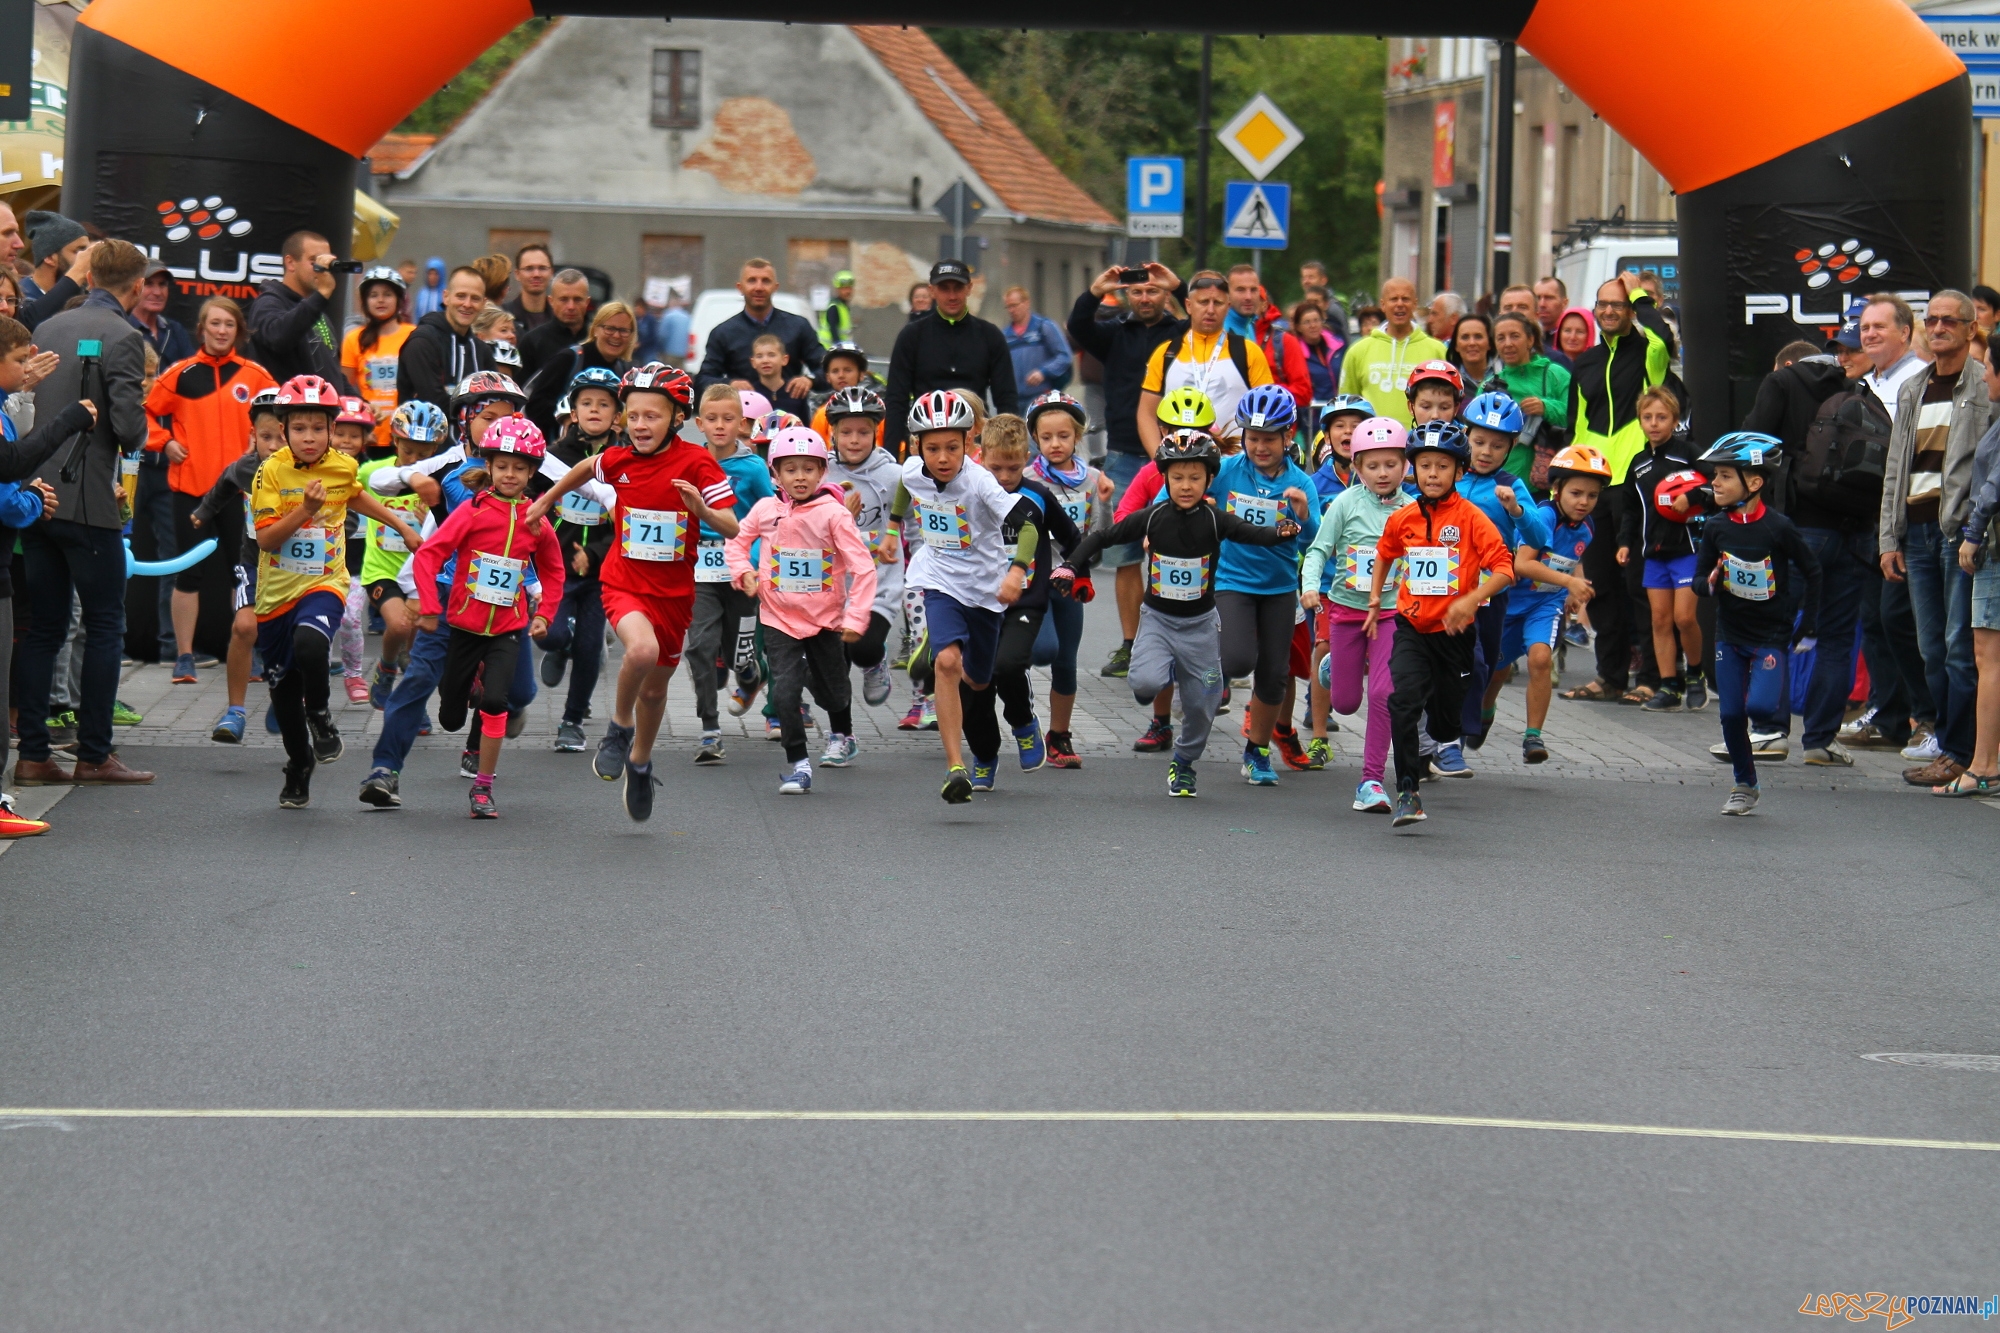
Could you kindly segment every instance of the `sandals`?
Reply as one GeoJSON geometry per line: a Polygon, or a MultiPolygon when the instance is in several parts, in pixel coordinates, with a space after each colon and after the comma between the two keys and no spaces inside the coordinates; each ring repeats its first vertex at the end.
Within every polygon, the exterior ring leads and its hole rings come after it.
{"type": "Polygon", "coordinates": [[[1618,699],[1619,703],[1627,705],[1642,705],[1654,697],[1657,692],[1651,686],[1637,685],[1627,691],[1618,699]]]}
{"type": "Polygon", "coordinates": [[[1594,679],[1586,684],[1561,693],[1560,697],[1566,700],[1577,701],[1612,702],[1617,700],[1618,696],[1612,692],[1602,679],[1594,679]]]}
{"type": "Polygon", "coordinates": [[[2000,774],[1985,776],[1975,775],[1968,770],[1952,782],[1931,788],[1931,795],[1942,797],[2000,798],[2000,774]],[[1963,785],[1969,780],[1973,785],[1969,787],[1963,785]]]}

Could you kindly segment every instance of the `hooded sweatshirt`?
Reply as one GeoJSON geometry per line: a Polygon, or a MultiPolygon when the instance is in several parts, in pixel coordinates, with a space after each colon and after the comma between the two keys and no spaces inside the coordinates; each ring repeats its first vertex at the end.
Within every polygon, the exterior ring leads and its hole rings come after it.
{"type": "Polygon", "coordinates": [[[1501,539],[1499,531],[1481,509],[1454,489],[1435,502],[1421,499],[1398,510],[1386,523],[1377,546],[1377,564],[1401,560],[1397,588],[1396,613],[1411,629],[1421,633],[1441,633],[1449,603],[1475,590],[1489,572],[1513,578],[1513,555],[1501,539]]]}
{"type": "Polygon", "coordinates": [[[876,595],[876,563],[844,503],[834,491],[824,488],[798,503],[781,493],[761,498],[743,519],[737,534],[726,542],[725,553],[732,580],[751,570],[752,544],[761,542],[757,572],[760,622],[792,638],[809,639],[824,631],[864,633],[876,595]]]}
{"type": "Polygon", "coordinates": [[[1342,392],[1366,396],[1378,415],[1391,418],[1408,427],[1412,423],[1405,389],[1412,371],[1426,361],[1446,359],[1447,350],[1444,344],[1415,327],[1404,338],[1393,338],[1382,325],[1351,345],[1344,359],[1340,387],[1342,392]]]}
{"type": "Polygon", "coordinates": [[[397,394],[400,402],[424,399],[449,412],[452,388],[473,371],[498,368],[491,346],[475,338],[469,330],[462,333],[453,329],[442,310],[425,314],[402,344],[397,371],[397,394]]]}
{"type": "Polygon", "coordinates": [[[898,530],[890,515],[903,471],[889,450],[877,446],[857,466],[849,467],[835,451],[827,471],[827,481],[859,497],[860,509],[854,517],[855,524],[873,558],[875,566],[874,610],[892,622],[902,604],[904,564],[899,547],[884,548],[889,534],[898,530]]]}

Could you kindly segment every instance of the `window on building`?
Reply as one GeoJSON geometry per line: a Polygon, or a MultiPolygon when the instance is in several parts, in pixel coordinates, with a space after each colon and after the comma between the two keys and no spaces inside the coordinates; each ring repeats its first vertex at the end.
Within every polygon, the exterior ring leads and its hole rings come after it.
{"type": "Polygon", "coordinates": [[[1400,211],[1395,217],[1392,231],[1391,276],[1405,278],[1415,285],[1419,278],[1421,231],[1417,214],[1400,211]]]}
{"type": "Polygon", "coordinates": [[[657,49],[653,53],[651,97],[651,124],[656,127],[672,129],[694,129],[701,125],[701,53],[695,50],[657,49]]]}

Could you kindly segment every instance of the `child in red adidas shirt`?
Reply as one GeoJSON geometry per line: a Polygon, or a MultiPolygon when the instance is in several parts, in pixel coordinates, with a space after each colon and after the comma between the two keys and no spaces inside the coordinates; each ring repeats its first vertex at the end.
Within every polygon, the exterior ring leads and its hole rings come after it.
{"type": "Polygon", "coordinates": [[[530,520],[544,517],[563,495],[592,478],[611,486],[617,494],[613,540],[599,575],[605,614],[624,648],[612,717],[594,760],[594,771],[607,782],[623,778],[627,815],[641,823],[651,816],[654,785],[651,751],[663,716],[668,683],[680,663],[695,596],[694,564],[699,522],[728,538],[736,535],[735,496],[725,472],[707,450],[676,435],[693,404],[693,381],[683,371],[655,362],[628,371],[619,390],[627,443],[614,445],[580,462],[530,508],[530,520]]]}

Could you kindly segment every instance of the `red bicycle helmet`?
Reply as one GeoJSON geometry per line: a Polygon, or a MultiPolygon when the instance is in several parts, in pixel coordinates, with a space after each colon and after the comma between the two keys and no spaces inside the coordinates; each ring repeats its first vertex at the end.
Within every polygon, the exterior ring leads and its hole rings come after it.
{"type": "Polygon", "coordinates": [[[619,393],[621,403],[634,392],[649,392],[665,395],[685,409],[692,409],[694,380],[682,370],[657,362],[652,362],[629,370],[622,380],[619,393]]]}

